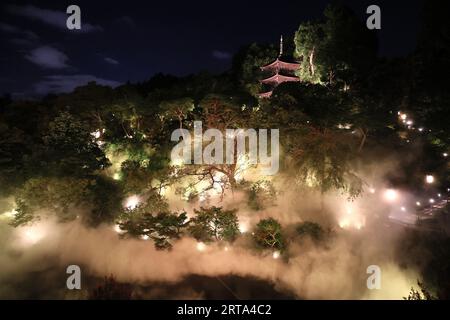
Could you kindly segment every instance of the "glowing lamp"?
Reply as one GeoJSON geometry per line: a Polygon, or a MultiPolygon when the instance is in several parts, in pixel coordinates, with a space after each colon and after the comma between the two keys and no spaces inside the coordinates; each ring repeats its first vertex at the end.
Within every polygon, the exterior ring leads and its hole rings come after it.
{"type": "Polygon", "coordinates": [[[389,202],[393,202],[394,201],[398,198],[398,192],[396,190],[392,189],[387,189],[384,194],[384,198],[389,202]]]}
{"type": "Polygon", "coordinates": [[[196,246],[196,249],[201,252],[205,251],[206,247],[206,245],[202,242],[198,242],[196,246]]]}

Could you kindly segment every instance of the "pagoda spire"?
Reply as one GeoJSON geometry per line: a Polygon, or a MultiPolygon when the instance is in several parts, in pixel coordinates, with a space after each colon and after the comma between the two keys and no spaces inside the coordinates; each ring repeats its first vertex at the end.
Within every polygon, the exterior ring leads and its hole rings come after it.
{"type": "Polygon", "coordinates": [[[279,57],[281,57],[283,53],[283,37],[281,34],[280,39],[280,46],[279,53],[279,57]]]}

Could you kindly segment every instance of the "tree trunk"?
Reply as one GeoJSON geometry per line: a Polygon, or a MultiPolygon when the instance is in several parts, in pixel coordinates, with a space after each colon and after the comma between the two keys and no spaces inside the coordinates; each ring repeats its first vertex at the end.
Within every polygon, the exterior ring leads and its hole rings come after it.
{"type": "Polygon", "coordinates": [[[130,136],[124,125],[123,121],[121,121],[121,125],[123,130],[125,133],[127,138],[130,137],[130,136]]]}
{"type": "Polygon", "coordinates": [[[362,138],[360,142],[359,149],[358,147],[358,152],[361,152],[365,144],[367,137],[368,130],[366,131],[363,130],[365,129],[359,128],[360,133],[361,131],[362,138]]]}
{"type": "Polygon", "coordinates": [[[177,115],[178,120],[179,122],[179,126],[181,130],[183,128],[182,121],[183,120],[181,115],[177,115]]]}
{"type": "Polygon", "coordinates": [[[311,74],[313,76],[315,75],[314,58],[315,48],[314,46],[311,52],[309,57],[309,61],[311,74]]]}

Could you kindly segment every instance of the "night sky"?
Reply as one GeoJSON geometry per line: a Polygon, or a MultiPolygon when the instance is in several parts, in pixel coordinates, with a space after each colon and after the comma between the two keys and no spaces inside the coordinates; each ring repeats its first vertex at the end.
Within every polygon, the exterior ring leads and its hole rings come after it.
{"type": "MultiPolygon", "coordinates": [[[[0,24],[0,94],[10,93],[17,98],[70,90],[75,86],[94,80],[100,83],[114,86],[127,81],[136,82],[146,80],[158,72],[180,75],[184,75],[201,71],[222,72],[230,66],[232,56],[241,46],[254,42],[267,42],[278,43],[280,34],[292,35],[302,21],[320,18],[328,0],[298,1],[158,1],[63,1],[2,1],[0,24]],[[81,7],[82,31],[71,31],[66,28],[66,7],[75,3],[81,7]]],[[[362,20],[367,18],[366,9],[369,4],[378,4],[382,11],[382,29],[378,33],[380,55],[391,57],[407,54],[414,50],[420,17],[421,1],[355,1],[342,1],[353,9],[362,20]]]]}

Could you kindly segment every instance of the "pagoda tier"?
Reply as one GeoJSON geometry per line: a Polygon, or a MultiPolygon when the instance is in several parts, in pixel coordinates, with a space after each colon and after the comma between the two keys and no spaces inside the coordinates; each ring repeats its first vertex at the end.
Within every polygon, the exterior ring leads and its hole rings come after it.
{"type": "Polygon", "coordinates": [[[280,60],[283,54],[283,39],[281,35],[280,40],[280,51],[278,56],[276,60],[269,64],[259,68],[264,72],[269,72],[273,75],[268,78],[259,81],[261,83],[270,88],[265,88],[268,90],[257,95],[261,98],[270,98],[274,89],[281,83],[286,82],[299,82],[300,78],[295,75],[295,73],[300,67],[300,63],[290,63],[280,60]]]}
{"type": "Polygon", "coordinates": [[[280,84],[280,83],[287,82],[299,81],[301,80],[297,77],[293,76],[286,76],[276,73],[276,74],[266,79],[259,81],[264,84],[268,84],[276,86],[280,84]]]}
{"type": "Polygon", "coordinates": [[[301,64],[295,63],[290,63],[284,62],[280,60],[277,58],[275,61],[265,66],[261,67],[262,72],[263,71],[269,71],[278,73],[280,70],[284,70],[292,72],[294,72],[299,69],[300,65],[301,64]]]}
{"type": "Polygon", "coordinates": [[[261,98],[270,98],[272,94],[272,91],[267,91],[269,92],[266,92],[258,94],[258,97],[261,98]]]}

